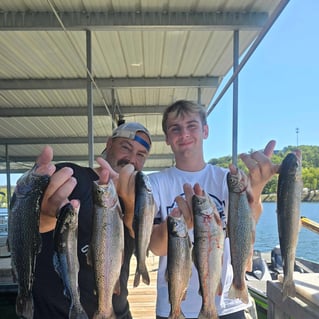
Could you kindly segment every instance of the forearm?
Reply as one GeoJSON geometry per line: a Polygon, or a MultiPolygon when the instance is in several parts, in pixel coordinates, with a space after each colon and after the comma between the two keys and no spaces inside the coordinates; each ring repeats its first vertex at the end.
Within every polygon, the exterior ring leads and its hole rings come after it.
{"type": "Polygon", "coordinates": [[[150,249],[153,253],[154,254],[158,256],[166,256],[167,254],[167,243],[168,239],[167,228],[167,222],[166,220],[160,224],[156,225],[153,226],[153,229],[152,233],[149,247],[150,249]]]}
{"type": "Polygon", "coordinates": [[[261,196],[260,196],[255,199],[253,199],[250,203],[251,210],[256,224],[257,224],[261,215],[263,208],[261,198],[261,196]]]}

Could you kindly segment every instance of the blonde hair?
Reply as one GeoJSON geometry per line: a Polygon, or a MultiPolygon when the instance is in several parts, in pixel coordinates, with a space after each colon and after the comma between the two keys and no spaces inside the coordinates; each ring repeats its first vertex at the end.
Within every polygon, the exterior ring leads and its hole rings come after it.
{"type": "Polygon", "coordinates": [[[162,120],[162,127],[163,131],[167,136],[167,121],[169,114],[174,114],[172,115],[176,118],[180,116],[183,116],[187,114],[195,114],[193,113],[199,114],[202,124],[203,125],[207,125],[207,116],[206,109],[202,106],[195,102],[186,100],[179,100],[168,106],[164,112],[162,120]]]}

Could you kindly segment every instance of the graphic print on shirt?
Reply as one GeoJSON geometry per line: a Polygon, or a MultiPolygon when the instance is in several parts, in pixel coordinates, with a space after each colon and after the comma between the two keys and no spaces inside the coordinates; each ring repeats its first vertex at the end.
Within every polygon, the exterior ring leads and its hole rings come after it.
{"type": "MultiPolygon", "coordinates": [[[[215,196],[209,193],[208,194],[215,204],[221,219],[223,224],[223,230],[226,230],[226,222],[227,224],[226,216],[224,210],[225,205],[225,201],[222,201],[215,196]]],[[[166,207],[166,211],[167,215],[170,215],[173,209],[178,206],[175,200],[174,201],[171,205],[170,205],[166,207]]],[[[183,197],[185,200],[185,193],[181,193],[179,196],[183,197]]]]}

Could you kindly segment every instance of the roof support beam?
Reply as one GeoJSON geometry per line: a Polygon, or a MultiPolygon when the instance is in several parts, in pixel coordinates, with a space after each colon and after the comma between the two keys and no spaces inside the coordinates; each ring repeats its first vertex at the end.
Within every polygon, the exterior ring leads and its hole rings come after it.
{"type": "MultiPolygon", "coordinates": [[[[63,107],[62,106],[53,108],[51,107],[41,107],[9,108],[1,108],[0,118],[21,117],[34,117],[73,116],[87,116],[87,109],[81,106],[63,107]]],[[[144,116],[155,114],[162,114],[167,106],[121,106],[121,113],[125,115],[132,114],[138,115],[139,114],[146,115],[144,116]]],[[[108,115],[106,110],[104,106],[94,106],[94,116],[99,116],[108,115]]]]}
{"type": "MultiPolygon", "coordinates": [[[[10,172],[13,174],[22,174],[26,172],[27,170],[32,168],[34,164],[34,161],[29,163],[24,163],[24,168],[12,168],[10,172]]],[[[143,171],[151,171],[151,172],[155,171],[159,171],[165,168],[167,168],[167,166],[161,166],[163,167],[155,166],[144,166],[143,169],[143,171]]],[[[0,167],[0,174],[6,174],[7,170],[0,167]]],[[[86,160],[82,162],[87,162],[87,160],[86,160]]],[[[69,159],[70,158],[66,159],[69,160],[69,159]]],[[[64,161],[66,160],[61,160],[64,161]]],[[[85,163],[84,165],[86,165],[85,163]]]]}
{"type": "MultiPolygon", "coordinates": [[[[220,81],[219,77],[174,77],[170,78],[119,78],[115,79],[107,78],[97,78],[95,81],[100,89],[127,88],[147,88],[172,87],[176,88],[185,87],[201,87],[216,88],[220,81]]],[[[87,78],[70,78],[68,79],[16,79],[12,80],[4,79],[0,79],[0,90],[63,90],[86,89],[87,85],[87,78]]]]}
{"type": "MultiPolygon", "coordinates": [[[[81,161],[87,161],[89,156],[85,155],[68,155],[56,156],[55,154],[54,159],[55,162],[66,161],[74,162],[81,161]]],[[[9,156],[9,160],[12,162],[21,162],[26,163],[24,162],[29,162],[31,163],[35,161],[35,157],[33,156],[9,156]]],[[[150,154],[149,158],[147,159],[154,160],[173,159],[174,157],[172,153],[169,153],[165,154],[150,154]]]]}
{"type": "MultiPolygon", "coordinates": [[[[62,106],[58,107],[29,107],[1,108],[0,118],[21,117],[42,117],[65,116],[87,116],[87,108],[83,106],[75,106],[65,107],[62,106]]],[[[121,106],[121,113],[125,115],[132,114],[139,115],[137,114],[147,115],[158,114],[162,114],[167,106],[121,106]]],[[[105,106],[94,106],[94,116],[99,116],[108,115],[105,106]]]]}
{"type": "MultiPolygon", "coordinates": [[[[269,15],[265,12],[59,12],[59,17],[67,30],[93,30],[104,31],[147,30],[157,31],[160,30],[202,30],[226,30],[230,31],[235,30],[259,30],[266,22],[269,15]]],[[[0,12],[0,31],[16,30],[25,31],[36,30],[57,31],[61,31],[62,28],[53,12],[0,12]]]]}
{"type": "MultiPolygon", "coordinates": [[[[87,136],[81,136],[79,137],[42,137],[30,138],[26,137],[22,138],[0,138],[0,144],[6,145],[15,145],[28,144],[32,145],[37,144],[47,144],[51,145],[56,144],[87,144],[87,136]]],[[[106,140],[106,136],[94,136],[94,143],[104,143],[105,145],[106,140]]],[[[152,142],[163,142],[165,139],[163,135],[152,135],[152,142]]]]}

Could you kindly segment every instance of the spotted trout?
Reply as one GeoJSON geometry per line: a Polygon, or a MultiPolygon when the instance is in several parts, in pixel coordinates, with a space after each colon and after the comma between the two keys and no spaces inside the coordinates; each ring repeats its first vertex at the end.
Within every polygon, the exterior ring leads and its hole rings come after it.
{"type": "Polygon", "coordinates": [[[8,247],[11,253],[11,262],[14,278],[18,284],[18,292],[16,302],[16,312],[19,317],[33,319],[33,304],[32,289],[37,255],[41,250],[41,239],[39,231],[40,209],[42,196],[49,182],[49,176],[45,175],[39,175],[35,173],[36,165],[31,170],[22,175],[18,181],[10,204],[10,208],[8,220],[8,247]]]}
{"type": "Polygon", "coordinates": [[[194,194],[192,198],[192,206],[194,217],[194,245],[193,249],[194,263],[198,271],[200,286],[200,291],[202,298],[202,306],[198,318],[203,319],[209,319],[207,318],[217,319],[218,317],[215,305],[215,296],[222,293],[221,275],[222,273],[222,259],[224,247],[224,233],[221,219],[217,210],[216,206],[206,193],[202,191],[202,195],[194,194]]]}
{"type": "Polygon", "coordinates": [[[77,252],[78,221],[79,207],[75,208],[69,203],[63,207],[62,207],[58,215],[56,226],[54,232],[54,252],[53,261],[55,270],[62,280],[64,288],[64,293],[70,302],[69,315],[69,319],[88,319],[88,317],[80,302],[80,294],[78,282],[79,264],[77,252]]]}
{"type": "Polygon", "coordinates": [[[94,211],[92,235],[91,241],[88,253],[88,260],[93,266],[95,277],[98,299],[98,308],[93,318],[96,319],[115,319],[116,317],[113,309],[112,300],[112,295],[120,293],[120,284],[119,279],[124,253],[124,229],[122,217],[122,212],[116,190],[111,179],[106,185],[99,185],[98,182],[94,182],[94,211]]]}
{"type": "Polygon", "coordinates": [[[232,174],[229,172],[227,176],[227,182],[229,190],[229,207],[227,227],[230,244],[231,256],[231,262],[233,270],[233,280],[228,294],[229,298],[239,298],[245,303],[249,303],[248,291],[245,278],[246,271],[251,271],[252,267],[253,246],[255,241],[255,224],[250,206],[248,200],[246,190],[248,182],[248,178],[242,171],[238,169],[236,174],[232,174]]]}
{"type": "Polygon", "coordinates": [[[192,255],[191,257],[192,245],[188,233],[186,224],[183,215],[177,216],[173,216],[169,215],[167,219],[168,241],[167,264],[167,271],[166,275],[168,283],[169,299],[171,307],[170,313],[168,319],[181,319],[185,318],[181,309],[181,304],[183,300],[185,300],[188,285],[192,270],[192,255]]]}
{"type": "Polygon", "coordinates": [[[298,240],[300,221],[300,207],[302,187],[301,165],[301,155],[300,151],[295,153],[289,153],[283,160],[279,170],[279,173],[277,189],[277,220],[280,246],[282,258],[284,276],[282,294],[284,300],[288,296],[295,297],[296,293],[293,278],[293,273],[294,269],[296,248],[298,240]]]}
{"type": "Polygon", "coordinates": [[[148,249],[150,241],[155,213],[155,205],[152,192],[151,186],[149,181],[147,175],[141,172],[137,172],[135,176],[135,202],[133,226],[135,234],[135,254],[137,262],[133,286],[136,287],[139,285],[141,276],[144,283],[148,285],[150,284],[150,280],[148,271],[146,263],[146,258],[148,254],[148,249]]]}

